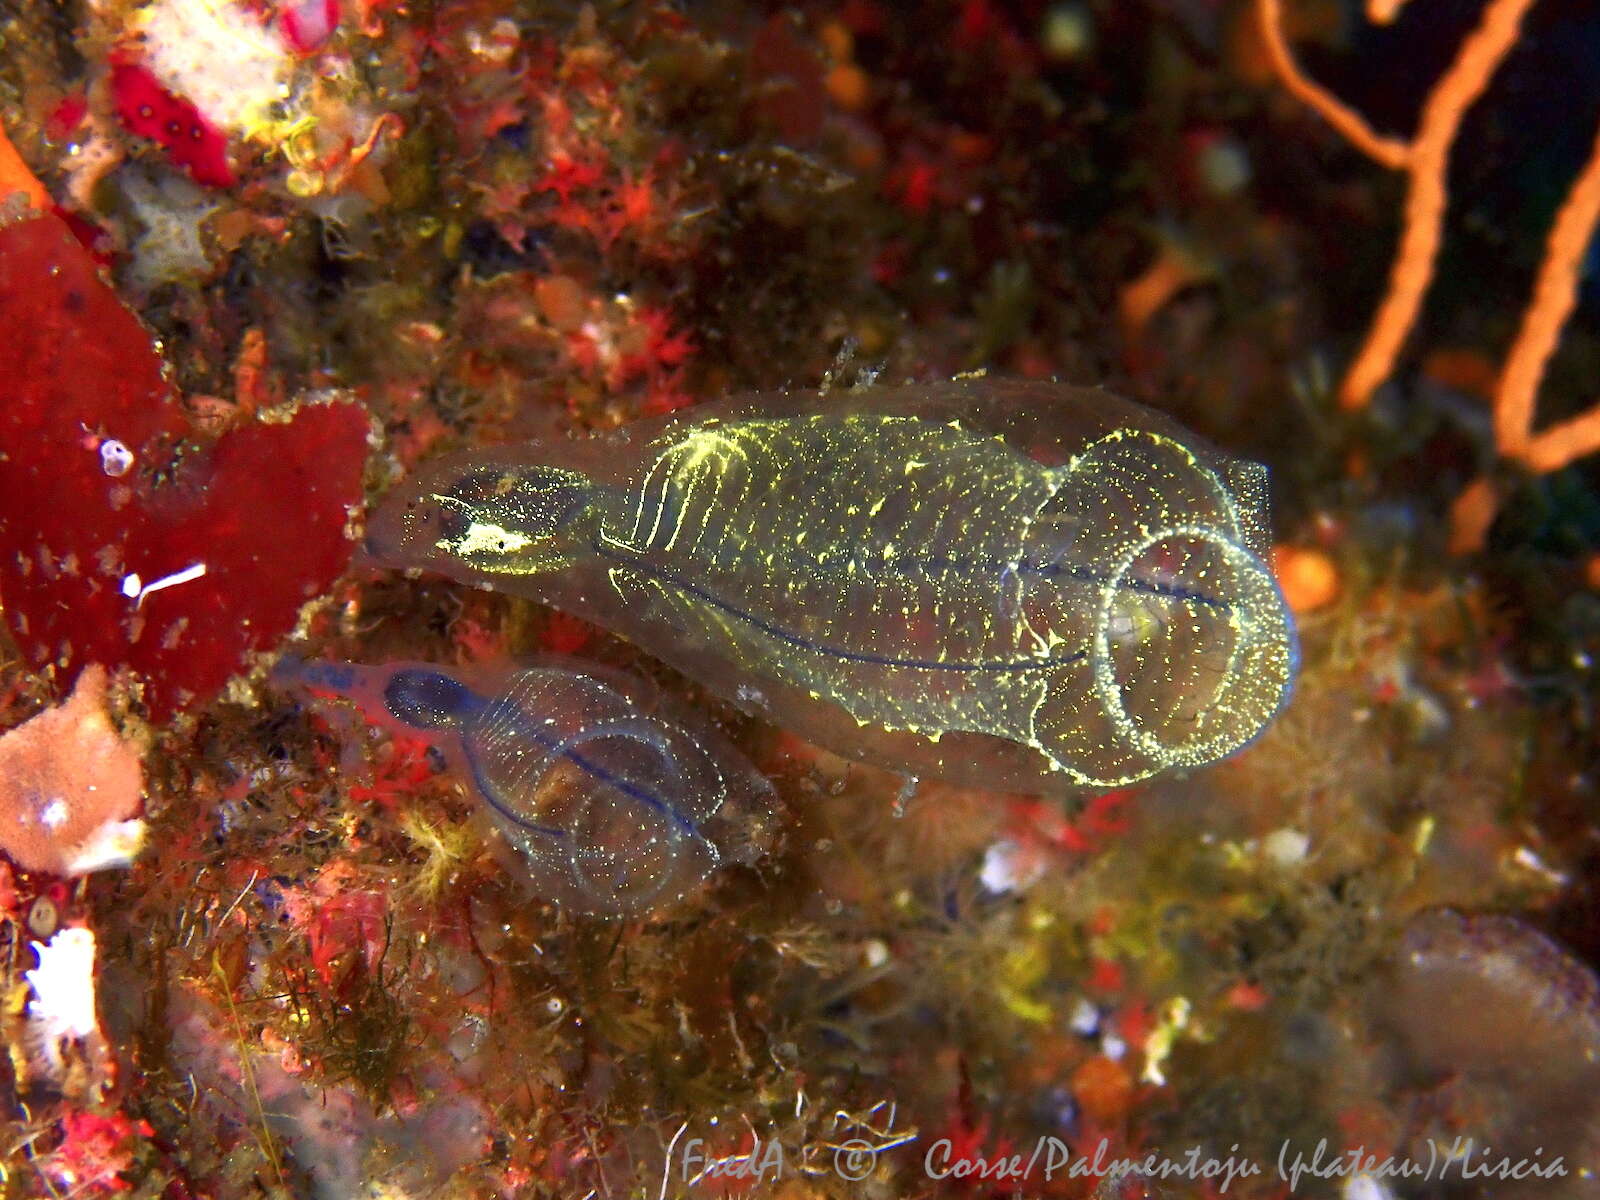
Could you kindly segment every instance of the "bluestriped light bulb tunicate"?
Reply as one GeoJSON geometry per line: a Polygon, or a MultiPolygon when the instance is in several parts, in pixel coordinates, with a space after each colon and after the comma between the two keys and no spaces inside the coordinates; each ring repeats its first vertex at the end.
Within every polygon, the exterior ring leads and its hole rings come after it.
{"type": "Polygon", "coordinates": [[[366,712],[438,743],[484,805],[495,827],[524,857],[535,892],[580,911],[606,915],[636,915],[685,896],[725,861],[753,861],[769,837],[775,813],[771,785],[729,744],[705,724],[669,720],[643,704],[644,685],[593,666],[564,660],[467,673],[415,662],[371,666],[286,659],[274,676],[278,682],[353,700],[366,712]]]}
{"type": "Polygon", "coordinates": [[[1125,785],[1167,770],[1199,767],[1232,754],[1256,737],[1288,700],[1297,663],[1296,632],[1267,564],[1266,469],[1213,451],[1165,417],[1101,391],[1047,383],[970,378],[940,384],[750,396],[594,436],[485,448],[432,462],[385,500],[368,529],[369,556],[528,596],[613,630],[734,702],[845,756],[976,786],[1033,791],[1125,785]]]}

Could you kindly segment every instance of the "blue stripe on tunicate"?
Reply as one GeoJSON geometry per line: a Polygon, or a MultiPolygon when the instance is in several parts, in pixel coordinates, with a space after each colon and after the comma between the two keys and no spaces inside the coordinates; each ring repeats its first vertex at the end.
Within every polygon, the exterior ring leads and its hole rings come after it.
{"type": "Polygon", "coordinates": [[[442,672],[413,668],[395,672],[383,689],[383,695],[392,715],[408,724],[423,728],[396,707],[402,700],[411,708],[428,711],[463,722],[471,719],[484,708],[485,702],[461,682],[442,672]]]}
{"type": "MultiPolygon", "coordinates": [[[[698,837],[698,829],[671,804],[616,774],[570,746],[570,739],[554,739],[537,728],[519,722],[518,732],[543,748],[567,760],[591,777],[652,808],[666,817],[683,832],[698,837]]],[[[566,831],[536,824],[510,810],[498,797],[494,788],[486,778],[474,750],[474,739],[464,730],[462,740],[475,782],[488,803],[499,813],[518,826],[545,835],[560,838],[569,836],[566,831]]]]}
{"type": "MultiPolygon", "coordinates": [[[[294,662],[294,671],[307,685],[341,693],[347,693],[354,687],[355,671],[350,665],[318,661],[306,662],[294,662]]],[[[293,660],[285,658],[285,667],[293,660]]]]}
{"type": "MultiPolygon", "coordinates": [[[[1166,598],[1192,602],[1230,612],[1234,607],[1226,601],[1181,586],[1156,583],[1125,574],[1118,588],[1166,598]]],[[[1019,573],[1029,574],[1042,578],[1052,578],[1065,575],[1077,580],[1103,585],[1109,581],[1106,576],[1079,565],[1058,560],[1035,567],[1026,563],[1018,564],[1019,573]]]]}
{"type": "MultiPolygon", "coordinates": [[[[814,642],[729,603],[705,587],[691,582],[679,573],[595,540],[590,544],[597,554],[680,588],[771,636],[799,648],[847,661],[912,669],[966,672],[1022,672],[1052,668],[1084,658],[1084,651],[1061,657],[967,662],[906,658],[860,652],[814,642]]],[[[1232,604],[1190,589],[1156,583],[1125,575],[1119,587],[1129,591],[1192,602],[1231,613],[1232,604]]],[[[1016,572],[1048,579],[1063,574],[1080,581],[1105,584],[1108,578],[1080,566],[1058,562],[1036,566],[1024,562],[1016,565],[1016,572]]]]}
{"type": "Polygon", "coordinates": [[[1023,672],[1053,668],[1085,658],[1083,651],[1056,658],[973,662],[959,662],[904,658],[860,652],[813,642],[729,603],[705,588],[691,582],[678,573],[655,565],[633,555],[617,552],[597,540],[590,545],[601,556],[671,584],[755,627],[763,633],[802,649],[847,661],[911,669],[965,672],[1023,672]]]}

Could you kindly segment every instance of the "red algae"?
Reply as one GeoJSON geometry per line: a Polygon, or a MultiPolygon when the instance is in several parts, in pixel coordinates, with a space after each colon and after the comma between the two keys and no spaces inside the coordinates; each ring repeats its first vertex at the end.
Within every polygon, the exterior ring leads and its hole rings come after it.
{"type": "Polygon", "coordinates": [[[83,1110],[71,1110],[63,1116],[63,1142],[53,1156],[50,1171],[66,1185],[106,1193],[126,1192],[132,1185],[120,1176],[134,1167],[137,1148],[142,1140],[153,1136],[154,1129],[145,1120],[132,1120],[119,1111],[109,1115],[83,1110]]]}
{"type": "Polygon", "coordinates": [[[106,285],[62,222],[53,217],[39,217],[0,228],[0,312],[8,333],[0,350],[0,374],[9,394],[3,420],[7,443],[48,436],[51,429],[67,426],[83,434],[103,422],[116,424],[116,437],[137,452],[162,437],[174,437],[184,429],[180,412],[170,403],[171,391],[146,331],[106,285]]]}
{"type": "Polygon", "coordinates": [[[292,628],[302,605],[326,589],[349,559],[346,523],[361,494],[368,430],[364,409],[341,402],[303,404],[284,419],[235,428],[209,446],[178,448],[188,429],[145,330],[98,276],[91,258],[58,220],[48,216],[0,229],[0,323],[12,332],[0,348],[0,378],[10,397],[0,417],[0,597],[19,648],[33,670],[55,666],[68,683],[87,662],[129,667],[144,678],[147,709],[156,721],[218,691],[251,651],[266,649],[292,628]]]}

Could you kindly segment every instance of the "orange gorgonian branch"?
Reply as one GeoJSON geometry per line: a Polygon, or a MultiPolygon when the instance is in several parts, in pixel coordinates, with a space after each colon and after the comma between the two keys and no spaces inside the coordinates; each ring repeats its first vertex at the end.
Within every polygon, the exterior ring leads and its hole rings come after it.
{"type": "MultiPolygon", "coordinates": [[[[1522,21],[1534,0],[1488,0],[1480,21],[1425,101],[1414,136],[1407,142],[1375,133],[1359,114],[1305,74],[1292,55],[1283,31],[1281,0],[1255,0],[1270,63],[1288,91],[1320,114],[1360,152],[1409,177],[1403,232],[1386,293],[1365,340],[1341,384],[1338,399],[1347,411],[1365,407],[1377,387],[1392,374],[1394,363],[1414,323],[1435,269],[1446,202],[1449,156],[1463,118],[1519,38],[1522,21]]],[[[1575,306],[1581,265],[1600,217],[1600,143],[1600,138],[1553,224],[1535,288],[1496,385],[1494,400],[1494,435],[1497,454],[1542,474],[1600,450],[1600,406],[1537,433],[1533,431],[1537,392],[1564,325],[1575,306]]],[[[1480,547],[1500,500],[1495,482],[1485,477],[1468,486],[1452,510],[1452,548],[1459,552],[1480,547]]],[[[1368,18],[1381,24],[1392,20],[1407,0],[1368,0],[1368,18]]]]}
{"type": "MultiPolygon", "coordinates": [[[[1340,386],[1340,404],[1348,410],[1364,408],[1376,388],[1391,375],[1397,355],[1414,324],[1436,263],[1446,202],[1449,154],[1466,111],[1484,91],[1490,78],[1517,41],[1522,19],[1534,0],[1491,0],[1480,22],[1424,104],[1414,137],[1408,142],[1377,135],[1358,114],[1304,74],[1292,56],[1283,34],[1280,0],[1257,0],[1257,9],[1271,64],[1290,92],[1317,111],[1356,148],[1383,165],[1408,175],[1404,228],[1387,293],[1363,345],[1340,386]]],[[[1376,20],[1393,19],[1401,4],[1369,0],[1369,16],[1376,20]]]]}

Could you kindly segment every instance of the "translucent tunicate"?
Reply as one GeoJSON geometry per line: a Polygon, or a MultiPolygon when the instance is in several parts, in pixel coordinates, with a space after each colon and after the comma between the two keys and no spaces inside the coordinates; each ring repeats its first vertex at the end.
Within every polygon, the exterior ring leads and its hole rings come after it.
{"type": "MultiPolygon", "coordinates": [[[[1392,1077],[1390,1085],[1423,1124],[1416,1129],[1410,1156],[1425,1160],[1428,1147],[1417,1145],[1424,1134],[1471,1156],[1461,1164],[1475,1169],[1478,1184],[1439,1194],[1492,1196],[1497,1200],[1542,1200],[1600,1196],[1600,981],[1589,966],[1535,928],[1514,917],[1436,909],[1412,917],[1392,954],[1372,976],[1368,1000],[1383,1052],[1373,1060],[1392,1077]],[[1509,1175],[1493,1173],[1495,1162],[1527,1164],[1531,1169],[1509,1175]]],[[[1458,1180],[1472,1178],[1457,1167],[1458,1180]]],[[[1363,1091],[1376,1081],[1363,1077],[1363,1091]]]]}
{"type": "Polygon", "coordinates": [[[423,568],[536,598],[620,633],[725,697],[840,753],[911,773],[997,788],[1120,786],[1171,768],[1195,767],[1229,755],[1253,739],[1287,701],[1298,657],[1291,619],[1265,559],[1266,469],[1210,451],[1165,417],[1100,391],[1043,383],[965,379],[942,384],[749,397],[593,437],[487,448],[433,462],[386,501],[369,527],[368,554],[387,564],[423,568]]]}
{"type": "Polygon", "coordinates": [[[439,745],[482,799],[495,826],[524,855],[536,892],[581,911],[610,915],[638,914],[683,896],[725,861],[753,861],[767,837],[774,812],[772,787],[735,749],[706,725],[663,718],[642,703],[643,685],[593,666],[562,660],[467,674],[413,662],[370,666],[286,659],[274,677],[282,683],[335,694],[358,703],[366,712],[427,736],[439,745]]]}

